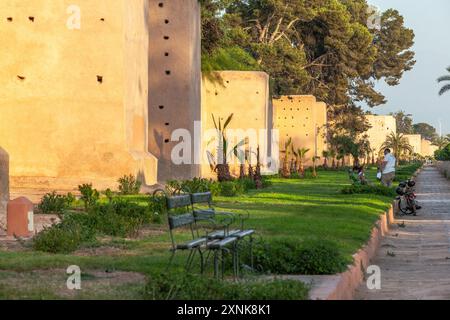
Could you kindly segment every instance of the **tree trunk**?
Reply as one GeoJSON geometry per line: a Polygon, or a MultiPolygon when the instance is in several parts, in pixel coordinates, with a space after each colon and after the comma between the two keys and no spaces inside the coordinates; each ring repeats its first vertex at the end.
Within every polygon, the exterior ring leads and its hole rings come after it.
{"type": "Polygon", "coordinates": [[[231,175],[230,173],[230,169],[228,164],[218,164],[217,167],[217,173],[218,181],[220,182],[229,181],[233,180],[231,175]]]}
{"type": "Polygon", "coordinates": [[[305,171],[304,166],[303,159],[301,159],[299,165],[299,173],[302,178],[306,177],[305,176],[305,171]]]}
{"type": "Polygon", "coordinates": [[[245,164],[240,164],[240,179],[244,179],[245,177],[245,164]]]}
{"type": "Polygon", "coordinates": [[[289,178],[290,176],[289,158],[285,157],[283,162],[282,171],[281,173],[283,178],[289,178]]]}

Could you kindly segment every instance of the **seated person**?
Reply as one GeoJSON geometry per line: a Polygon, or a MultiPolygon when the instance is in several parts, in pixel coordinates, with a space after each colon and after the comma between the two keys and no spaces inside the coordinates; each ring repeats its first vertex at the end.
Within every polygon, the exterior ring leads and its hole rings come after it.
{"type": "Polygon", "coordinates": [[[358,166],[358,165],[353,167],[351,178],[354,183],[358,183],[362,185],[367,185],[368,183],[368,182],[365,176],[364,167],[362,166],[358,166]]]}

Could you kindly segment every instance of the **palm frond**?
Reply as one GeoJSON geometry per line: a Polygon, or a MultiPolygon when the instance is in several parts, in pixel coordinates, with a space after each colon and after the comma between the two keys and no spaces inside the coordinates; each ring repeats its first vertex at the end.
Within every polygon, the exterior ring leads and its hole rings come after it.
{"type": "Polygon", "coordinates": [[[438,83],[446,81],[450,81],[450,75],[445,75],[447,76],[442,76],[437,79],[438,83]]]}
{"type": "Polygon", "coordinates": [[[234,115],[235,114],[231,114],[227,119],[224,124],[223,126],[223,130],[225,130],[231,121],[234,115]]]}
{"type": "Polygon", "coordinates": [[[439,92],[439,94],[440,96],[449,91],[450,91],[450,84],[446,84],[448,85],[443,86],[439,92]]]}
{"type": "Polygon", "coordinates": [[[219,130],[218,126],[216,122],[216,120],[214,116],[214,114],[212,114],[212,119],[216,130],[219,130]]]}

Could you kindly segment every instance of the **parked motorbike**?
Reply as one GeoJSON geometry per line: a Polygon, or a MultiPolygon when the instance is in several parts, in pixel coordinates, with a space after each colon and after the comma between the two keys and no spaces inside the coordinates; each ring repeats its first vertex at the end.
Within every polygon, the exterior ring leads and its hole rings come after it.
{"type": "Polygon", "coordinates": [[[412,180],[406,180],[408,181],[401,182],[397,188],[396,192],[399,196],[397,197],[399,209],[402,215],[410,215],[417,216],[417,210],[421,210],[421,207],[416,199],[415,188],[416,183],[412,180]]]}

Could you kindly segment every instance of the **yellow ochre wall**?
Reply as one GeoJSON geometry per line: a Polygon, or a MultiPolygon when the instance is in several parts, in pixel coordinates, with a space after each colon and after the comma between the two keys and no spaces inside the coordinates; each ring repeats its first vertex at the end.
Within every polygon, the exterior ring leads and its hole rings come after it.
{"type": "Polygon", "coordinates": [[[429,140],[425,139],[422,139],[421,142],[421,155],[425,157],[434,157],[435,151],[439,150],[438,149],[438,147],[433,145],[432,144],[429,140]]]}
{"type": "Polygon", "coordinates": [[[410,135],[404,135],[405,138],[408,139],[409,144],[413,147],[413,153],[416,153],[422,155],[422,138],[420,134],[412,134],[410,135]]]}
{"type": "Polygon", "coordinates": [[[75,2],[81,10],[81,30],[71,30],[65,25],[71,15],[67,11],[73,0],[1,0],[0,5],[0,38],[2,43],[0,51],[0,145],[10,156],[11,189],[71,190],[80,183],[91,182],[98,188],[115,187],[117,179],[124,174],[137,174],[148,184],[156,183],[157,159],[148,152],[148,109],[148,20],[146,15],[148,2],[144,0],[79,0],[75,2]],[[102,83],[98,82],[98,76],[103,77],[102,83]]]}
{"type": "Polygon", "coordinates": [[[396,133],[397,128],[396,125],[396,121],[393,116],[379,115],[366,115],[366,118],[369,123],[371,127],[366,133],[368,136],[371,147],[374,152],[376,157],[382,155],[381,148],[384,143],[386,139],[392,132],[396,133]]]}
{"type": "MultiPolygon", "coordinates": [[[[310,95],[301,95],[299,96],[282,96],[278,99],[273,99],[273,107],[274,111],[273,118],[274,128],[279,130],[279,150],[283,151],[286,141],[291,137],[295,148],[306,148],[311,150],[306,155],[306,160],[305,164],[308,166],[312,165],[312,159],[315,155],[322,158],[322,153],[327,147],[326,139],[324,135],[326,131],[327,117],[327,107],[325,103],[317,101],[315,97],[310,95]]],[[[280,159],[283,157],[280,154],[280,159]]]]}
{"type": "MultiPolygon", "coordinates": [[[[158,181],[163,182],[173,179],[189,179],[200,175],[200,167],[194,159],[200,157],[200,150],[190,143],[192,159],[181,164],[175,163],[172,158],[172,154],[181,140],[171,135],[179,129],[188,130],[192,143],[195,135],[195,122],[201,122],[201,28],[200,5],[198,0],[149,0],[149,13],[148,17],[150,42],[149,47],[149,138],[148,148],[150,152],[158,158],[158,181]]],[[[187,137],[182,141],[187,142],[187,137]]]]}
{"type": "MultiPolygon", "coordinates": [[[[249,147],[252,151],[256,152],[258,144],[260,145],[261,156],[267,154],[268,144],[268,134],[261,134],[260,129],[266,130],[270,127],[269,116],[270,118],[269,105],[269,77],[265,72],[227,71],[203,74],[202,84],[202,177],[215,177],[216,175],[211,172],[206,156],[207,151],[214,149],[214,144],[208,144],[209,139],[204,135],[206,130],[215,128],[212,118],[212,113],[217,118],[221,119],[222,123],[227,119],[230,114],[234,114],[233,119],[228,127],[230,130],[242,129],[244,132],[250,129],[254,129],[257,134],[255,139],[251,139],[249,147]]],[[[231,168],[232,174],[239,175],[239,166],[237,160],[231,168]]],[[[253,157],[253,163],[257,157],[253,157]]],[[[236,138],[234,145],[238,142],[236,138]]]]}

